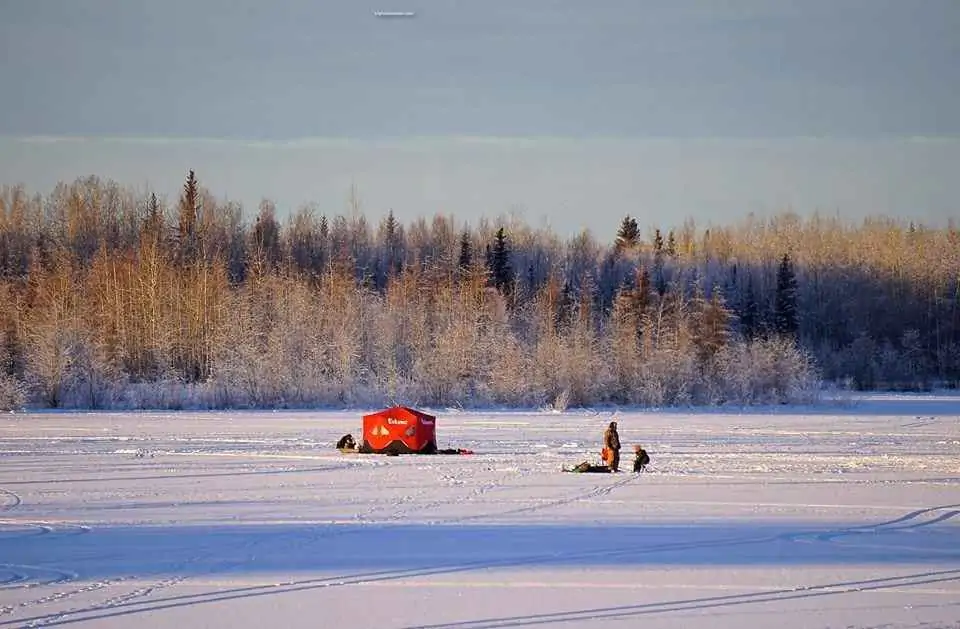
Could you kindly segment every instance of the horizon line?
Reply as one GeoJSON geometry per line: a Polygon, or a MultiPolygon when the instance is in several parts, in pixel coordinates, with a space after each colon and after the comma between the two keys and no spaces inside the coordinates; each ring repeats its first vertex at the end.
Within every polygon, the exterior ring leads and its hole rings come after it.
{"type": "Polygon", "coordinates": [[[621,143],[654,142],[701,143],[724,142],[758,143],[779,142],[896,142],[941,143],[960,142],[960,135],[889,134],[881,135],[782,135],[760,136],[728,135],[698,136],[666,135],[604,135],[582,136],[575,135],[461,134],[433,134],[382,136],[355,136],[325,135],[270,139],[238,136],[139,135],[123,134],[0,134],[0,141],[30,144],[82,143],[87,142],[169,145],[190,143],[232,145],[250,148],[304,148],[327,145],[400,145],[418,142],[443,142],[457,144],[496,145],[545,143],[621,143]]]}

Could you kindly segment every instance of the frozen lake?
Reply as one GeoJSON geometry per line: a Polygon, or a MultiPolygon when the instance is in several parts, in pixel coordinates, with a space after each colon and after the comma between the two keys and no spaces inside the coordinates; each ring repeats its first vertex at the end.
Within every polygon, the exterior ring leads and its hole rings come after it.
{"type": "Polygon", "coordinates": [[[622,468],[630,470],[629,447],[641,442],[654,458],[648,474],[560,474],[561,466],[599,458],[600,436],[612,413],[465,412],[425,409],[437,415],[439,447],[472,448],[473,456],[340,455],[332,445],[344,433],[360,434],[360,412],[57,413],[0,416],[0,627],[80,626],[113,627],[320,627],[398,629],[486,629],[521,627],[848,628],[960,628],[960,397],[873,395],[851,404],[769,412],[617,412],[625,453],[622,468]]]}

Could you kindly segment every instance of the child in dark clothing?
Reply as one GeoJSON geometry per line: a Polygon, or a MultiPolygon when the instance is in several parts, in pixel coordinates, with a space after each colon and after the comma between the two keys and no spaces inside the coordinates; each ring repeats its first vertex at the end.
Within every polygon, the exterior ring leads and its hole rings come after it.
{"type": "Polygon", "coordinates": [[[633,472],[641,472],[645,470],[646,465],[650,462],[650,458],[646,450],[641,445],[637,445],[634,447],[635,457],[633,468],[633,472]]]}

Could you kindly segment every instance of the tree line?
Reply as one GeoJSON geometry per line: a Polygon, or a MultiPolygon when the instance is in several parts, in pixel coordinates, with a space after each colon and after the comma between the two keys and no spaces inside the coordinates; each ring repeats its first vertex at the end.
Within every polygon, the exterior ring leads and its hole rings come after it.
{"type": "Polygon", "coordinates": [[[0,407],[142,408],[349,405],[397,402],[434,405],[554,407],[601,404],[653,405],[793,402],[812,399],[823,380],[866,389],[956,386],[960,376],[960,234],[953,224],[936,228],[875,216],[856,224],[834,217],[785,213],[765,220],[752,216],[731,225],[642,231],[634,217],[623,217],[613,243],[601,243],[587,230],[565,241],[546,228],[533,229],[513,217],[459,224],[452,216],[437,215],[402,225],[392,213],[371,225],[354,190],[347,210],[330,216],[309,205],[281,220],[273,203],[264,200],[250,221],[239,204],[216,199],[190,171],[175,203],[93,177],[60,184],[45,196],[8,185],[0,193],[0,407]]]}

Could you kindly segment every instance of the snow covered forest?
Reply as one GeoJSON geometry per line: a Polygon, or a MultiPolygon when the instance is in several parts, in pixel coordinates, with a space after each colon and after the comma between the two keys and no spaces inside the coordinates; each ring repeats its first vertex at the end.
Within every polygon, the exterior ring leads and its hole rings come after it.
{"type": "Polygon", "coordinates": [[[191,172],[174,202],[93,177],[58,185],[45,195],[5,186],[0,197],[0,409],[24,406],[84,408],[205,408],[381,404],[385,402],[472,407],[495,405],[561,409],[578,405],[765,404],[814,399],[823,381],[864,389],[923,389],[960,383],[960,232],[954,224],[936,229],[879,216],[854,224],[835,217],[786,213],[766,220],[752,217],[733,225],[701,227],[689,222],[665,233],[625,216],[613,242],[600,242],[588,231],[567,240],[509,217],[470,224],[445,214],[403,225],[391,213],[376,225],[369,222],[355,193],[345,211],[329,215],[308,206],[281,220],[268,200],[250,220],[237,203],[217,199],[191,172]]]}

